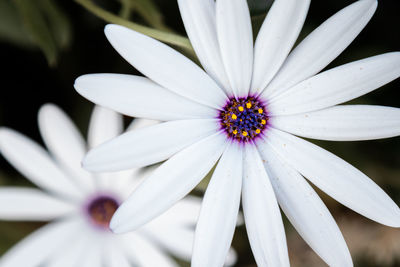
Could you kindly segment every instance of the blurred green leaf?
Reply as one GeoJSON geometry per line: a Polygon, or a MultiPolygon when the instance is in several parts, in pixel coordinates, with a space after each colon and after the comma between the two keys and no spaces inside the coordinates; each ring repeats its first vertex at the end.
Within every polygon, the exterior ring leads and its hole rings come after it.
{"type": "Polygon", "coordinates": [[[20,17],[25,28],[33,39],[37,46],[42,50],[46,57],[50,66],[55,65],[57,56],[57,48],[56,44],[49,27],[43,15],[35,1],[29,0],[14,0],[14,2],[20,15],[20,17]]]}
{"type": "Polygon", "coordinates": [[[121,9],[119,13],[119,16],[124,19],[129,19],[131,14],[131,10],[132,12],[134,8],[134,4],[132,0],[120,0],[121,4],[121,9]]]}
{"type": "Polygon", "coordinates": [[[93,14],[101,18],[107,22],[121,25],[139,32],[166,43],[177,46],[184,49],[188,53],[186,54],[195,55],[192,47],[188,38],[169,32],[148,27],[129,21],[103,9],[95,4],[90,0],[74,0],[80,4],[93,14]]]}
{"type": "Polygon", "coordinates": [[[38,3],[47,19],[50,29],[58,47],[62,49],[66,48],[70,45],[72,37],[72,29],[69,21],[67,17],[64,13],[56,4],[53,0],[38,0],[38,3]]]}
{"type": "Polygon", "coordinates": [[[152,0],[129,0],[133,2],[134,2],[134,6],[136,10],[149,25],[157,29],[169,31],[168,26],[167,28],[164,24],[164,18],[161,12],[158,7],[154,3],[152,0]]]}
{"type": "Polygon", "coordinates": [[[33,47],[34,43],[33,43],[31,38],[27,35],[20,20],[19,21],[18,13],[14,5],[11,0],[0,0],[0,40],[6,41],[15,44],[26,47],[33,47]]]}
{"type": "Polygon", "coordinates": [[[119,15],[123,18],[128,20],[130,17],[131,11],[135,11],[143,18],[146,23],[154,28],[161,30],[167,31],[171,31],[164,23],[164,18],[162,13],[158,7],[153,0],[120,0],[122,7],[119,15]]]}

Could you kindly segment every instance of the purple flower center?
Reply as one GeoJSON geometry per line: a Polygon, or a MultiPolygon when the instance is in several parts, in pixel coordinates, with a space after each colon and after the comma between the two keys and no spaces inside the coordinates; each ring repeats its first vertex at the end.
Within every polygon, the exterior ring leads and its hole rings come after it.
{"type": "Polygon", "coordinates": [[[240,142],[247,142],[253,140],[262,134],[267,126],[268,118],[264,104],[260,100],[255,97],[248,97],[246,98],[231,98],[220,112],[219,116],[221,127],[229,137],[240,142]]]}
{"type": "Polygon", "coordinates": [[[113,215],[118,208],[120,204],[114,198],[107,196],[99,196],[90,201],[87,206],[87,212],[89,216],[92,223],[96,226],[107,229],[109,228],[109,224],[113,215]]]}

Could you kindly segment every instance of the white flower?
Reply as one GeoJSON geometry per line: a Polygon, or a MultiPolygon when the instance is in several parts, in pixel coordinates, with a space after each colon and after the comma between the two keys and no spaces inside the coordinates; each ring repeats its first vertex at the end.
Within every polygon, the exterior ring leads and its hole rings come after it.
{"type": "MultiPolygon", "coordinates": [[[[5,158],[32,182],[42,189],[14,187],[0,187],[0,220],[52,221],[29,236],[7,252],[0,260],[0,267],[34,267],[38,266],[55,267],[69,267],[73,266],[94,267],[104,266],[111,267],[126,267],[134,263],[140,266],[179,266],[176,262],[168,256],[167,251],[180,258],[190,261],[194,232],[194,228],[200,209],[201,200],[192,196],[183,200],[166,213],[137,231],[123,235],[116,235],[110,232],[108,227],[109,221],[120,203],[126,198],[148,170],[138,169],[127,172],[93,176],[81,168],[80,162],[86,152],[86,145],[78,130],[67,116],[60,109],[53,105],[46,105],[39,111],[39,122],[40,130],[50,154],[28,138],[8,128],[0,128],[0,150],[5,158]]],[[[91,118],[88,141],[90,147],[97,145],[108,139],[116,136],[122,132],[122,116],[103,108],[96,107],[91,118]]],[[[146,121],[136,121],[131,128],[140,128],[146,121]]],[[[230,260],[234,261],[232,253],[230,260]]]]}
{"type": "Polygon", "coordinates": [[[158,125],[124,134],[90,151],[82,163],[90,171],[113,171],[143,166],[166,160],[153,174],[146,179],[117,211],[111,222],[111,228],[118,233],[133,230],[165,211],[194,188],[213,166],[218,163],[205,195],[196,230],[192,266],[221,266],[232,239],[241,196],[248,236],[258,266],[290,266],[284,230],[278,204],[305,241],[331,266],[352,266],[352,260],[345,242],[339,229],[327,208],[303,176],[333,198],[357,212],[380,223],[395,227],[400,227],[400,209],[373,181],[348,163],[315,145],[296,136],[335,141],[368,140],[400,135],[400,109],[388,107],[363,105],[337,105],[367,93],[397,78],[400,74],[400,53],[389,53],[350,63],[319,73],[349,45],[371,18],[377,6],[376,0],[361,0],[343,9],[326,21],[291,51],[302,27],[309,5],[310,0],[275,0],[253,46],[252,29],[246,0],[178,0],[179,6],[187,32],[205,72],[192,62],[171,48],[146,36],[117,25],[108,25],[105,30],[106,36],[117,51],[131,64],[149,78],[116,74],[96,74],[79,77],[74,86],[80,94],[94,102],[128,115],[166,121],[158,125]]]}

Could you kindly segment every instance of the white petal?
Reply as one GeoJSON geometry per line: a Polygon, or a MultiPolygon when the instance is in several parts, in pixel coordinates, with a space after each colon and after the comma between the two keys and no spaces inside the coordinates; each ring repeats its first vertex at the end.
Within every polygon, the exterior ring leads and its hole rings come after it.
{"type": "Polygon", "coordinates": [[[158,247],[150,242],[140,235],[132,232],[120,236],[122,242],[126,252],[132,261],[136,262],[138,266],[145,267],[153,267],[157,266],[168,267],[178,267],[179,265],[163,251],[158,247]]]}
{"type": "Polygon", "coordinates": [[[78,182],[82,188],[83,187],[87,190],[93,190],[94,186],[94,181],[92,175],[82,168],[81,162],[86,152],[86,143],[81,134],[69,117],[59,108],[52,104],[46,104],[41,107],[38,114],[39,129],[47,148],[61,166],[65,168],[72,178],[78,182]]]}
{"type": "MultiPolygon", "coordinates": [[[[103,248],[103,243],[100,237],[96,238],[92,239],[94,240],[90,240],[89,247],[91,249],[87,249],[85,253],[80,259],[78,263],[78,267],[99,267],[103,265],[103,253],[104,255],[103,248]]],[[[93,235],[94,238],[97,235],[93,235]]],[[[113,266],[108,266],[111,267],[115,267],[113,266]]]]}
{"type": "Polygon", "coordinates": [[[200,198],[189,195],[174,205],[158,217],[152,221],[148,223],[145,227],[149,227],[153,230],[159,229],[166,225],[175,225],[181,227],[191,227],[196,225],[200,213],[201,203],[202,203],[200,198]]]}
{"type": "Polygon", "coordinates": [[[369,178],[351,165],[329,152],[319,147],[304,140],[272,128],[270,128],[265,140],[270,144],[281,157],[323,191],[339,202],[364,216],[383,224],[394,227],[400,227],[400,209],[381,188],[380,188],[369,178]]]}
{"type": "MultiPolygon", "coordinates": [[[[192,249],[194,238],[194,229],[198,216],[197,214],[195,221],[188,224],[183,227],[173,221],[165,221],[164,224],[153,224],[154,221],[158,221],[160,217],[163,217],[165,213],[159,217],[147,224],[143,227],[138,230],[142,233],[143,230],[146,236],[150,237],[157,242],[160,246],[164,248],[173,255],[177,257],[186,261],[190,261],[192,257],[192,249]],[[152,227],[148,228],[149,224],[153,225],[152,227]]],[[[224,266],[230,266],[235,264],[237,260],[237,256],[235,251],[231,248],[226,258],[224,266]]]]}
{"type": "Polygon", "coordinates": [[[76,90],[84,97],[97,104],[114,110],[129,116],[146,118],[160,120],[168,120],[215,117],[217,113],[215,109],[208,107],[178,95],[158,85],[152,81],[144,77],[130,75],[116,74],[89,74],[81,76],[76,80],[74,85],[76,90]]]}
{"type": "Polygon", "coordinates": [[[276,198],[269,178],[264,167],[258,151],[255,147],[250,145],[246,147],[244,155],[244,169],[243,184],[242,203],[246,227],[250,243],[254,256],[258,266],[289,266],[289,261],[285,235],[282,219],[276,198]]]}
{"type": "Polygon", "coordinates": [[[215,0],[178,0],[179,8],[185,27],[188,36],[199,60],[206,71],[224,90],[230,88],[229,82],[223,65],[218,40],[216,29],[215,0]]]}
{"type": "MultiPolygon", "coordinates": [[[[123,131],[124,126],[123,123],[123,117],[119,114],[109,109],[101,107],[96,105],[93,109],[92,114],[90,120],[88,131],[88,144],[89,148],[93,148],[120,135],[123,131]]],[[[119,174],[111,173],[97,173],[94,178],[98,189],[99,188],[114,188],[114,183],[119,183],[119,174]],[[118,182],[114,181],[118,179],[118,182]]]]}
{"type": "Polygon", "coordinates": [[[251,88],[251,93],[255,94],[262,91],[269,83],[278,71],[288,55],[298,37],[304,23],[308,10],[310,4],[310,0],[276,0],[270,9],[257,36],[254,49],[254,67],[251,88]]]}
{"type": "Polygon", "coordinates": [[[271,94],[276,95],[284,91],[302,81],[314,75],[322,70],[340,54],[356,37],[366,25],[376,10],[377,4],[377,0],[360,0],[352,4],[341,10],[327,20],[303,40],[291,53],[276,76],[271,83],[263,93],[264,97],[269,97],[271,94]]]}
{"type": "Polygon", "coordinates": [[[4,127],[0,129],[0,150],[3,156],[19,171],[31,181],[41,187],[53,193],[72,198],[80,198],[81,194],[78,187],[74,184],[72,182],[70,178],[66,176],[49,156],[47,152],[36,143],[16,131],[4,127]]]}
{"type": "Polygon", "coordinates": [[[380,106],[358,105],[346,105],[342,106],[335,106],[330,108],[303,114],[285,116],[271,117],[269,123],[275,128],[300,136],[323,140],[342,141],[369,140],[392,137],[400,135],[400,109],[396,108],[380,106]]]}
{"type": "Polygon", "coordinates": [[[151,231],[147,231],[144,233],[157,242],[160,246],[164,248],[173,255],[177,257],[186,261],[190,261],[192,254],[192,249],[194,238],[194,224],[190,227],[177,227],[173,224],[167,224],[156,228],[154,227],[151,231]]]}
{"type": "Polygon", "coordinates": [[[159,123],[161,123],[161,121],[155,120],[144,119],[136,118],[130,124],[127,129],[127,131],[137,130],[138,129],[155,125],[159,123]]]}
{"type": "Polygon", "coordinates": [[[131,64],[146,76],[162,86],[178,94],[205,105],[216,108],[223,106],[226,96],[223,91],[204,71],[194,63],[176,51],[164,44],[147,36],[118,25],[107,25],[105,29],[105,33],[108,39],[115,49],[131,64]]]}
{"type": "Polygon", "coordinates": [[[289,220],[303,238],[318,255],[330,266],[353,266],[352,259],[344,239],[335,221],[327,208],[313,189],[300,174],[287,164],[275,153],[270,145],[266,145],[259,148],[262,155],[267,172],[269,176],[279,203],[289,220]]]}
{"type": "Polygon", "coordinates": [[[134,191],[128,200],[123,203],[116,212],[111,220],[110,227],[114,232],[119,233],[133,230],[144,224],[162,213],[191,191],[209,171],[220,157],[226,145],[226,137],[219,132],[194,144],[173,156],[163,164],[134,191]]]}
{"type": "Polygon", "coordinates": [[[77,233],[82,221],[74,219],[70,219],[52,223],[41,228],[30,235],[16,245],[0,258],[0,266],[5,267],[35,267],[39,266],[53,253],[61,246],[77,233]]]}
{"type": "Polygon", "coordinates": [[[92,236],[87,234],[81,235],[81,231],[74,233],[73,239],[69,242],[65,242],[65,244],[59,248],[56,252],[51,255],[50,259],[46,260],[46,267],[71,267],[80,266],[82,259],[90,248],[93,243],[91,239],[92,236]],[[74,246],[71,246],[71,242],[73,242],[74,246]]]}
{"type": "Polygon", "coordinates": [[[243,169],[243,163],[242,148],[235,143],[231,143],[227,148],[223,154],[210,181],[204,197],[200,215],[196,228],[194,247],[193,248],[192,267],[200,266],[219,267],[223,265],[228,253],[232,240],[238,215],[240,201],[243,169]]]}
{"type": "Polygon", "coordinates": [[[306,80],[293,87],[277,97],[269,101],[268,109],[271,115],[289,115],[318,110],[348,101],[370,92],[399,77],[400,75],[400,52],[393,52],[380,55],[357,61],[340,66],[324,72],[306,80]]]}
{"type": "Polygon", "coordinates": [[[246,0],[216,0],[216,23],[219,45],[220,43],[220,50],[225,68],[231,87],[232,92],[238,97],[245,97],[249,91],[252,73],[253,63],[253,41],[251,21],[249,11],[246,0]]]}
{"type": "Polygon", "coordinates": [[[0,218],[3,220],[18,220],[41,221],[46,221],[72,213],[77,211],[74,205],[63,200],[56,198],[44,193],[38,189],[28,188],[2,187],[0,190],[0,213],[0,218]]]}
{"type": "Polygon", "coordinates": [[[115,112],[106,108],[99,106],[95,106],[92,112],[89,125],[88,134],[88,142],[89,148],[95,147],[120,135],[123,131],[123,120],[122,116],[115,112]]]}
{"type": "Polygon", "coordinates": [[[116,239],[111,239],[105,246],[104,257],[104,261],[103,266],[112,267],[132,267],[128,258],[125,251],[125,246],[119,242],[118,243],[116,239]]]}
{"type": "Polygon", "coordinates": [[[144,166],[156,163],[164,160],[168,158],[185,147],[205,137],[217,132],[218,123],[212,119],[206,120],[181,120],[168,122],[128,132],[90,151],[85,158],[83,162],[83,166],[90,171],[116,171],[131,168],[144,166]]]}

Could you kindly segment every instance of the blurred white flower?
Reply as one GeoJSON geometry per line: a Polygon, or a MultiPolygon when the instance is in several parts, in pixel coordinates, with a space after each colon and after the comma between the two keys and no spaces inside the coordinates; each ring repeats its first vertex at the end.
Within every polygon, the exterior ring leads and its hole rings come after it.
{"type": "MultiPolygon", "coordinates": [[[[54,105],[49,104],[42,107],[39,113],[39,128],[50,154],[28,138],[8,128],[0,128],[0,150],[4,157],[18,170],[41,189],[14,187],[0,187],[0,219],[5,220],[38,221],[52,221],[36,231],[7,252],[0,259],[0,267],[27,267],[40,266],[69,267],[74,266],[93,267],[106,266],[110,267],[141,266],[179,266],[168,254],[190,261],[194,232],[194,228],[200,209],[201,200],[194,197],[189,197],[178,203],[173,208],[145,226],[134,232],[122,235],[115,235],[108,228],[111,217],[119,205],[146,174],[150,172],[148,168],[110,174],[92,175],[81,168],[80,162],[87,150],[85,142],[78,130],[64,112],[54,105]]],[[[96,106],[91,117],[88,137],[89,147],[93,147],[121,133],[123,129],[122,116],[112,111],[96,106]]],[[[132,129],[139,128],[150,121],[145,120],[135,120],[132,129]]],[[[232,252],[229,260],[233,262],[235,256],[232,252]]]]}
{"type": "Polygon", "coordinates": [[[400,135],[400,109],[388,107],[363,105],[338,105],[370,92],[400,76],[400,52],[389,53],[361,60],[318,73],[331,63],[357,36],[371,18],[377,7],[377,0],[360,0],[341,10],[322,24],[291,51],[301,30],[310,4],[310,0],[275,0],[253,45],[252,27],[246,0],[178,0],[181,13],[189,38],[205,71],[171,48],[149,37],[117,25],[108,25],[105,30],[108,40],[127,61],[149,78],[116,74],[97,74],[81,76],[76,80],[75,87],[80,94],[94,102],[131,116],[168,121],[158,125],[124,134],[90,151],[83,162],[85,168],[94,171],[114,171],[143,166],[166,160],[155,172],[146,179],[117,211],[110,224],[113,231],[120,233],[135,229],[169,208],[194,188],[210,169],[219,161],[206,192],[196,230],[192,267],[221,266],[232,239],[241,196],[248,236],[258,266],[289,266],[289,262],[285,235],[278,203],[298,232],[323,260],[331,266],[352,266],[352,259],[341,233],[329,211],[303,176],[336,200],[359,213],[382,224],[400,227],[400,210],[385,192],[360,171],[336,156],[296,136],[335,141],[372,140],[400,135]]]}

